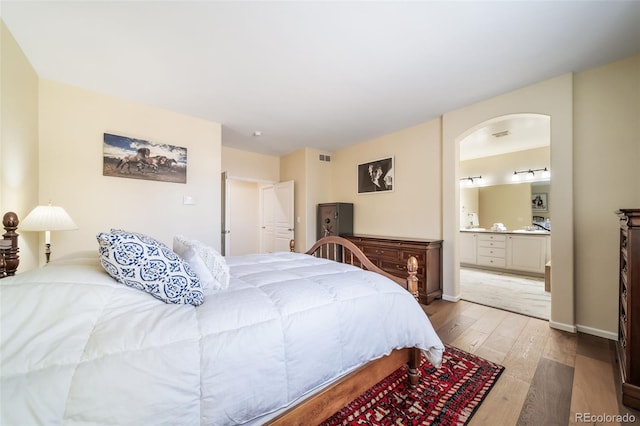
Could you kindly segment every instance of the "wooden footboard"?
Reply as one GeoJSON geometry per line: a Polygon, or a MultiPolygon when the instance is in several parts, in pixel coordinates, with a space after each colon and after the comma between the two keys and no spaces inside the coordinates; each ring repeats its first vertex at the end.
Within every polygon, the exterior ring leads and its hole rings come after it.
{"type": "Polygon", "coordinates": [[[389,355],[373,361],[356,370],[335,382],[315,395],[288,410],[265,424],[269,425],[286,426],[295,425],[303,426],[312,425],[318,425],[386,377],[406,363],[409,367],[409,382],[414,385],[419,382],[418,369],[421,354],[417,348],[404,348],[406,349],[395,350],[389,355]]]}
{"type": "MultiPolygon", "coordinates": [[[[317,394],[296,405],[266,424],[271,425],[304,425],[319,424],[403,365],[408,365],[408,380],[411,385],[416,385],[420,379],[418,369],[421,357],[420,349],[414,348],[405,348],[399,350],[395,350],[389,355],[370,362],[328,386],[317,394]]],[[[319,239],[306,254],[330,259],[357,266],[370,271],[378,273],[397,283],[407,290],[418,300],[417,276],[418,263],[416,257],[410,257],[407,263],[408,276],[406,280],[394,276],[384,271],[371,262],[361,250],[349,240],[335,236],[331,236],[319,239]]],[[[289,247],[294,250],[293,241],[289,247]]]]}
{"type": "Polygon", "coordinates": [[[361,267],[363,269],[378,273],[386,277],[399,284],[413,295],[415,299],[419,301],[418,290],[418,280],[417,276],[418,264],[417,259],[411,255],[407,261],[407,267],[408,275],[406,279],[399,278],[384,271],[370,261],[366,256],[355,244],[348,240],[337,236],[330,236],[321,239],[316,242],[306,254],[336,260],[345,263],[361,267]]]}
{"type": "Polygon", "coordinates": [[[15,275],[17,269],[19,264],[19,260],[18,235],[16,231],[19,221],[17,215],[11,211],[3,215],[3,226],[6,232],[5,232],[0,240],[0,279],[9,276],[15,275]]]}

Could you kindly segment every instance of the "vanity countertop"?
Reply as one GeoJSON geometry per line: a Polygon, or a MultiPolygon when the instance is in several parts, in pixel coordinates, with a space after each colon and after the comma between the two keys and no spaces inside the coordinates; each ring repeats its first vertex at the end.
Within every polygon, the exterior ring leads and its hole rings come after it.
{"type": "Polygon", "coordinates": [[[492,231],[487,229],[479,228],[471,228],[469,229],[460,229],[460,232],[480,233],[503,234],[531,235],[536,236],[540,235],[541,236],[546,236],[551,234],[551,231],[539,230],[533,231],[519,230],[497,231],[492,231]]]}

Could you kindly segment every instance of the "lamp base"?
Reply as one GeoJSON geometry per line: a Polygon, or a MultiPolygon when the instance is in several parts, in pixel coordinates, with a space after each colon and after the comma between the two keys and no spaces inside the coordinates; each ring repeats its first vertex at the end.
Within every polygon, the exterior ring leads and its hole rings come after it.
{"type": "Polygon", "coordinates": [[[50,259],[51,251],[50,249],[51,245],[50,243],[45,243],[45,251],[46,263],[49,263],[50,259]]]}

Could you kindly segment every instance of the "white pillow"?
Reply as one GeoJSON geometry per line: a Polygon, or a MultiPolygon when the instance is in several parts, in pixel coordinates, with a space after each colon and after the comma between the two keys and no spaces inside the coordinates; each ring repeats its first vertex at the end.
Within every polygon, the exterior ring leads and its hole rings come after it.
{"type": "Polygon", "coordinates": [[[219,286],[204,262],[197,253],[194,248],[182,245],[180,245],[173,250],[179,255],[180,255],[185,262],[190,265],[200,280],[205,295],[210,293],[219,286]]]}
{"type": "Polygon", "coordinates": [[[173,248],[176,253],[186,253],[189,248],[195,251],[195,252],[213,278],[213,282],[210,291],[218,291],[228,289],[230,279],[229,268],[223,256],[215,249],[196,240],[190,240],[181,235],[175,235],[173,242],[173,248]]]}
{"type": "Polygon", "coordinates": [[[199,305],[203,303],[204,297],[200,280],[190,266],[164,244],[146,235],[113,229],[111,233],[101,233],[97,235],[101,263],[106,272],[119,282],[126,285],[146,292],[166,303],[199,305]]]}

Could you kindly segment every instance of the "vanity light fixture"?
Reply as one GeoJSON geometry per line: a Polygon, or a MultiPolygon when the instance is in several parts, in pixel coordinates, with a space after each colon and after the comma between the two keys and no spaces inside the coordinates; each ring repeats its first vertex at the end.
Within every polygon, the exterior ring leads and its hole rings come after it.
{"type": "Polygon", "coordinates": [[[482,182],[482,176],[468,176],[470,177],[460,178],[460,185],[462,186],[466,185],[481,184],[482,182]]]}
{"type": "Polygon", "coordinates": [[[525,174],[524,180],[533,180],[536,176],[535,172],[542,172],[541,176],[545,179],[550,178],[550,174],[549,170],[545,167],[546,168],[534,169],[530,169],[522,171],[514,171],[512,177],[512,181],[517,182],[521,180],[520,174],[525,174]]]}

